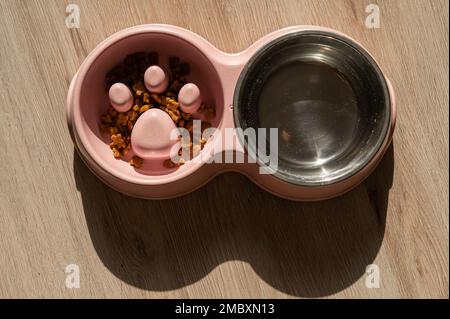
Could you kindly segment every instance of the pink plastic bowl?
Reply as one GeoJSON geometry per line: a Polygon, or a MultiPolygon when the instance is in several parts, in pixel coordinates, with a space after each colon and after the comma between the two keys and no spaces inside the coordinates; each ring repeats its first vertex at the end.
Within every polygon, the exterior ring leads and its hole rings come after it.
{"type": "MultiPolygon", "coordinates": [[[[67,120],[74,143],[82,158],[95,175],[112,188],[131,196],[152,199],[159,199],[179,196],[192,191],[206,183],[218,174],[227,171],[235,171],[245,174],[261,187],[274,194],[288,199],[309,201],[325,199],[339,195],[353,188],[365,179],[378,164],[390,143],[394,129],[396,116],[395,97],[389,81],[385,79],[388,87],[390,106],[389,127],[380,146],[368,162],[363,167],[347,178],[327,185],[307,186],[289,182],[270,174],[260,174],[258,164],[254,163],[236,164],[208,163],[215,154],[214,145],[218,138],[223,138],[225,128],[236,128],[233,112],[233,99],[238,79],[250,58],[263,46],[284,35],[306,31],[318,31],[344,38],[353,43],[358,43],[349,37],[331,29],[313,26],[295,26],[276,31],[264,37],[242,52],[235,54],[230,54],[220,51],[199,35],[178,27],[167,25],[141,25],[117,32],[102,42],[88,55],[70,84],[67,101],[67,120]],[[191,73],[189,80],[197,85],[200,89],[203,101],[207,104],[216,106],[216,114],[211,124],[219,129],[208,141],[202,151],[202,161],[189,161],[177,168],[170,169],[154,164],[145,164],[140,170],[130,166],[126,160],[118,160],[113,157],[107,141],[99,131],[99,118],[106,110],[109,104],[104,82],[106,74],[112,67],[119,63],[129,54],[140,51],[158,51],[161,66],[168,68],[168,56],[176,56],[190,64],[191,73]]],[[[246,153],[244,146],[240,142],[225,144],[223,151],[246,153]]]]}

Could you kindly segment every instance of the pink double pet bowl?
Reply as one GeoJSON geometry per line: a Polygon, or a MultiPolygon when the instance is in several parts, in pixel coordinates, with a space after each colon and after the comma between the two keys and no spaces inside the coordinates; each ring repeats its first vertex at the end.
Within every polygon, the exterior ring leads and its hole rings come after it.
{"type": "Polygon", "coordinates": [[[327,28],[312,26],[295,26],[276,31],[263,37],[243,52],[231,54],[220,51],[199,35],[178,27],[167,25],[141,25],[117,32],[102,42],[89,54],[70,84],[67,101],[67,119],[71,135],[77,150],[86,164],[98,178],[111,187],[130,196],[152,199],[161,199],[179,196],[197,189],[221,172],[236,171],[247,176],[262,188],[278,196],[293,200],[313,201],[334,197],[348,191],[360,183],[372,172],[383,156],[391,141],[396,119],[395,96],[391,85],[372,56],[356,41],[341,33],[327,28]],[[159,54],[161,67],[165,67],[170,56],[176,56],[190,64],[189,80],[200,88],[204,103],[216,107],[216,113],[210,124],[218,129],[210,138],[201,152],[201,160],[188,161],[179,167],[154,169],[144,166],[138,169],[119,159],[115,159],[99,128],[100,116],[105,113],[109,105],[108,95],[105,91],[105,77],[108,71],[121,62],[129,54],[143,51],[153,51],[159,54]],[[265,164],[258,158],[249,159],[257,150],[236,128],[243,129],[278,128],[278,168],[270,174],[261,174],[260,168],[265,164]],[[218,163],[211,160],[217,157],[217,141],[223,146],[220,152],[243,155],[245,163],[218,163]],[[234,143],[224,139],[226,130],[232,128],[235,132],[234,143]]]}

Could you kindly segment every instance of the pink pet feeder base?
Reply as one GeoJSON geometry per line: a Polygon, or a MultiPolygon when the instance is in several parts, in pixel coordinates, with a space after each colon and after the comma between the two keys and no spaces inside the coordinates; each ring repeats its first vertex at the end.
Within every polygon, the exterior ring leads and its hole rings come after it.
{"type": "MultiPolygon", "coordinates": [[[[247,49],[239,53],[231,54],[220,51],[199,35],[179,27],[167,25],[141,25],[117,32],[102,42],[88,55],[70,84],[67,100],[67,120],[73,141],[83,160],[93,173],[107,185],[118,191],[131,196],[149,199],[161,199],[175,197],[191,192],[205,184],[217,175],[228,171],[241,172],[266,191],[287,199],[305,201],[321,200],[337,196],[346,192],[358,185],[370,174],[381,160],[391,141],[396,119],[396,106],[394,92],[390,83],[386,78],[389,93],[390,107],[389,127],[379,148],[366,165],[349,177],[331,184],[314,186],[308,186],[291,183],[270,174],[260,174],[260,166],[256,163],[235,164],[207,163],[216,155],[213,146],[218,138],[224,138],[226,128],[236,128],[233,110],[233,99],[238,79],[249,59],[263,46],[278,38],[287,34],[305,31],[319,31],[344,38],[353,43],[358,43],[342,33],[326,28],[314,26],[295,26],[276,31],[263,37],[247,49]],[[157,51],[160,57],[160,64],[165,68],[168,64],[168,57],[174,55],[189,63],[192,71],[189,80],[197,85],[202,95],[202,100],[216,108],[216,114],[211,124],[219,130],[208,140],[202,152],[202,160],[189,161],[174,170],[156,165],[136,169],[123,160],[118,160],[113,157],[107,142],[102,137],[98,127],[100,115],[104,113],[109,104],[108,97],[104,89],[104,79],[107,72],[127,55],[139,51],[157,51]]],[[[243,144],[224,144],[224,150],[247,155],[243,144]]],[[[140,152],[145,154],[145,146],[140,152]]]]}

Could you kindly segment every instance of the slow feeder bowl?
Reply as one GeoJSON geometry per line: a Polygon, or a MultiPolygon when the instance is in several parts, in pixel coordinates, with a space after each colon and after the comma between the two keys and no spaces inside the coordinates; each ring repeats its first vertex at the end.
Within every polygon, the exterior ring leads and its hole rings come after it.
{"type": "Polygon", "coordinates": [[[67,102],[67,120],[74,143],[82,158],[95,175],[112,188],[131,196],[152,199],[176,197],[190,192],[203,185],[219,173],[230,171],[237,171],[247,176],[262,188],[278,196],[294,200],[312,201],[330,198],[348,191],[364,180],[376,167],[390,144],[396,121],[395,96],[391,85],[372,56],[356,41],[334,30],[313,26],[299,26],[282,29],[265,36],[244,51],[236,54],[223,53],[194,32],[170,25],[141,25],[117,32],[98,45],[88,56],[71,82],[67,102]],[[139,170],[125,162],[114,158],[108,145],[99,130],[99,119],[110,104],[104,86],[106,73],[128,55],[140,51],[154,51],[158,53],[161,67],[167,67],[169,56],[176,56],[190,64],[189,81],[197,85],[206,104],[215,106],[216,114],[210,124],[218,129],[209,139],[199,157],[175,168],[166,168],[156,162],[145,163],[139,170]],[[255,144],[250,142],[243,133],[248,128],[254,129],[258,138],[258,128],[278,128],[278,161],[275,169],[262,170],[266,163],[258,156],[255,144]],[[243,155],[245,163],[219,163],[211,161],[223,153],[243,155]],[[225,130],[233,129],[235,140],[225,138],[225,130]]]}

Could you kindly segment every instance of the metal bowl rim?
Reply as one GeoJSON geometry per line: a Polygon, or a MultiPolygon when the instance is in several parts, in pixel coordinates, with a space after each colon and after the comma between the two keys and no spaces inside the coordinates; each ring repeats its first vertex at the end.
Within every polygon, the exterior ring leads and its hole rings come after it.
{"type": "MultiPolygon", "coordinates": [[[[368,156],[361,162],[348,172],[336,178],[330,180],[304,181],[294,178],[287,178],[286,175],[276,172],[273,175],[278,178],[293,185],[307,187],[327,186],[336,184],[350,178],[358,173],[362,170],[374,159],[381,149],[388,135],[390,125],[392,121],[391,108],[391,96],[385,76],[375,59],[368,53],[366,49],[359,44],[354,40],[331,32],[315,30],[301,30],[288,33],[270,41],[259,48],[250,58],[244,66],[237,80],[233,98],[233,116],[236,127],[241,129],[239,111],[239,100],[244,82],[250,71],[252,71],[255,64],[264,54],[273,48],[296,37],[308,35],[327,37],[341,42],[345,45],[349,46],[368,60],[368,61],[373,68],[377,75],[383,90],[385,101],[386,116],[385,117],[382,130],[376,144],[370,150],[368,156]]],[[[237,130],[237,135],[240,142],[248,154],[247,144],[241,130],[237,130]]],[[[256,162],[261,166],[266,166],[256,157],[256,162]]]]}

